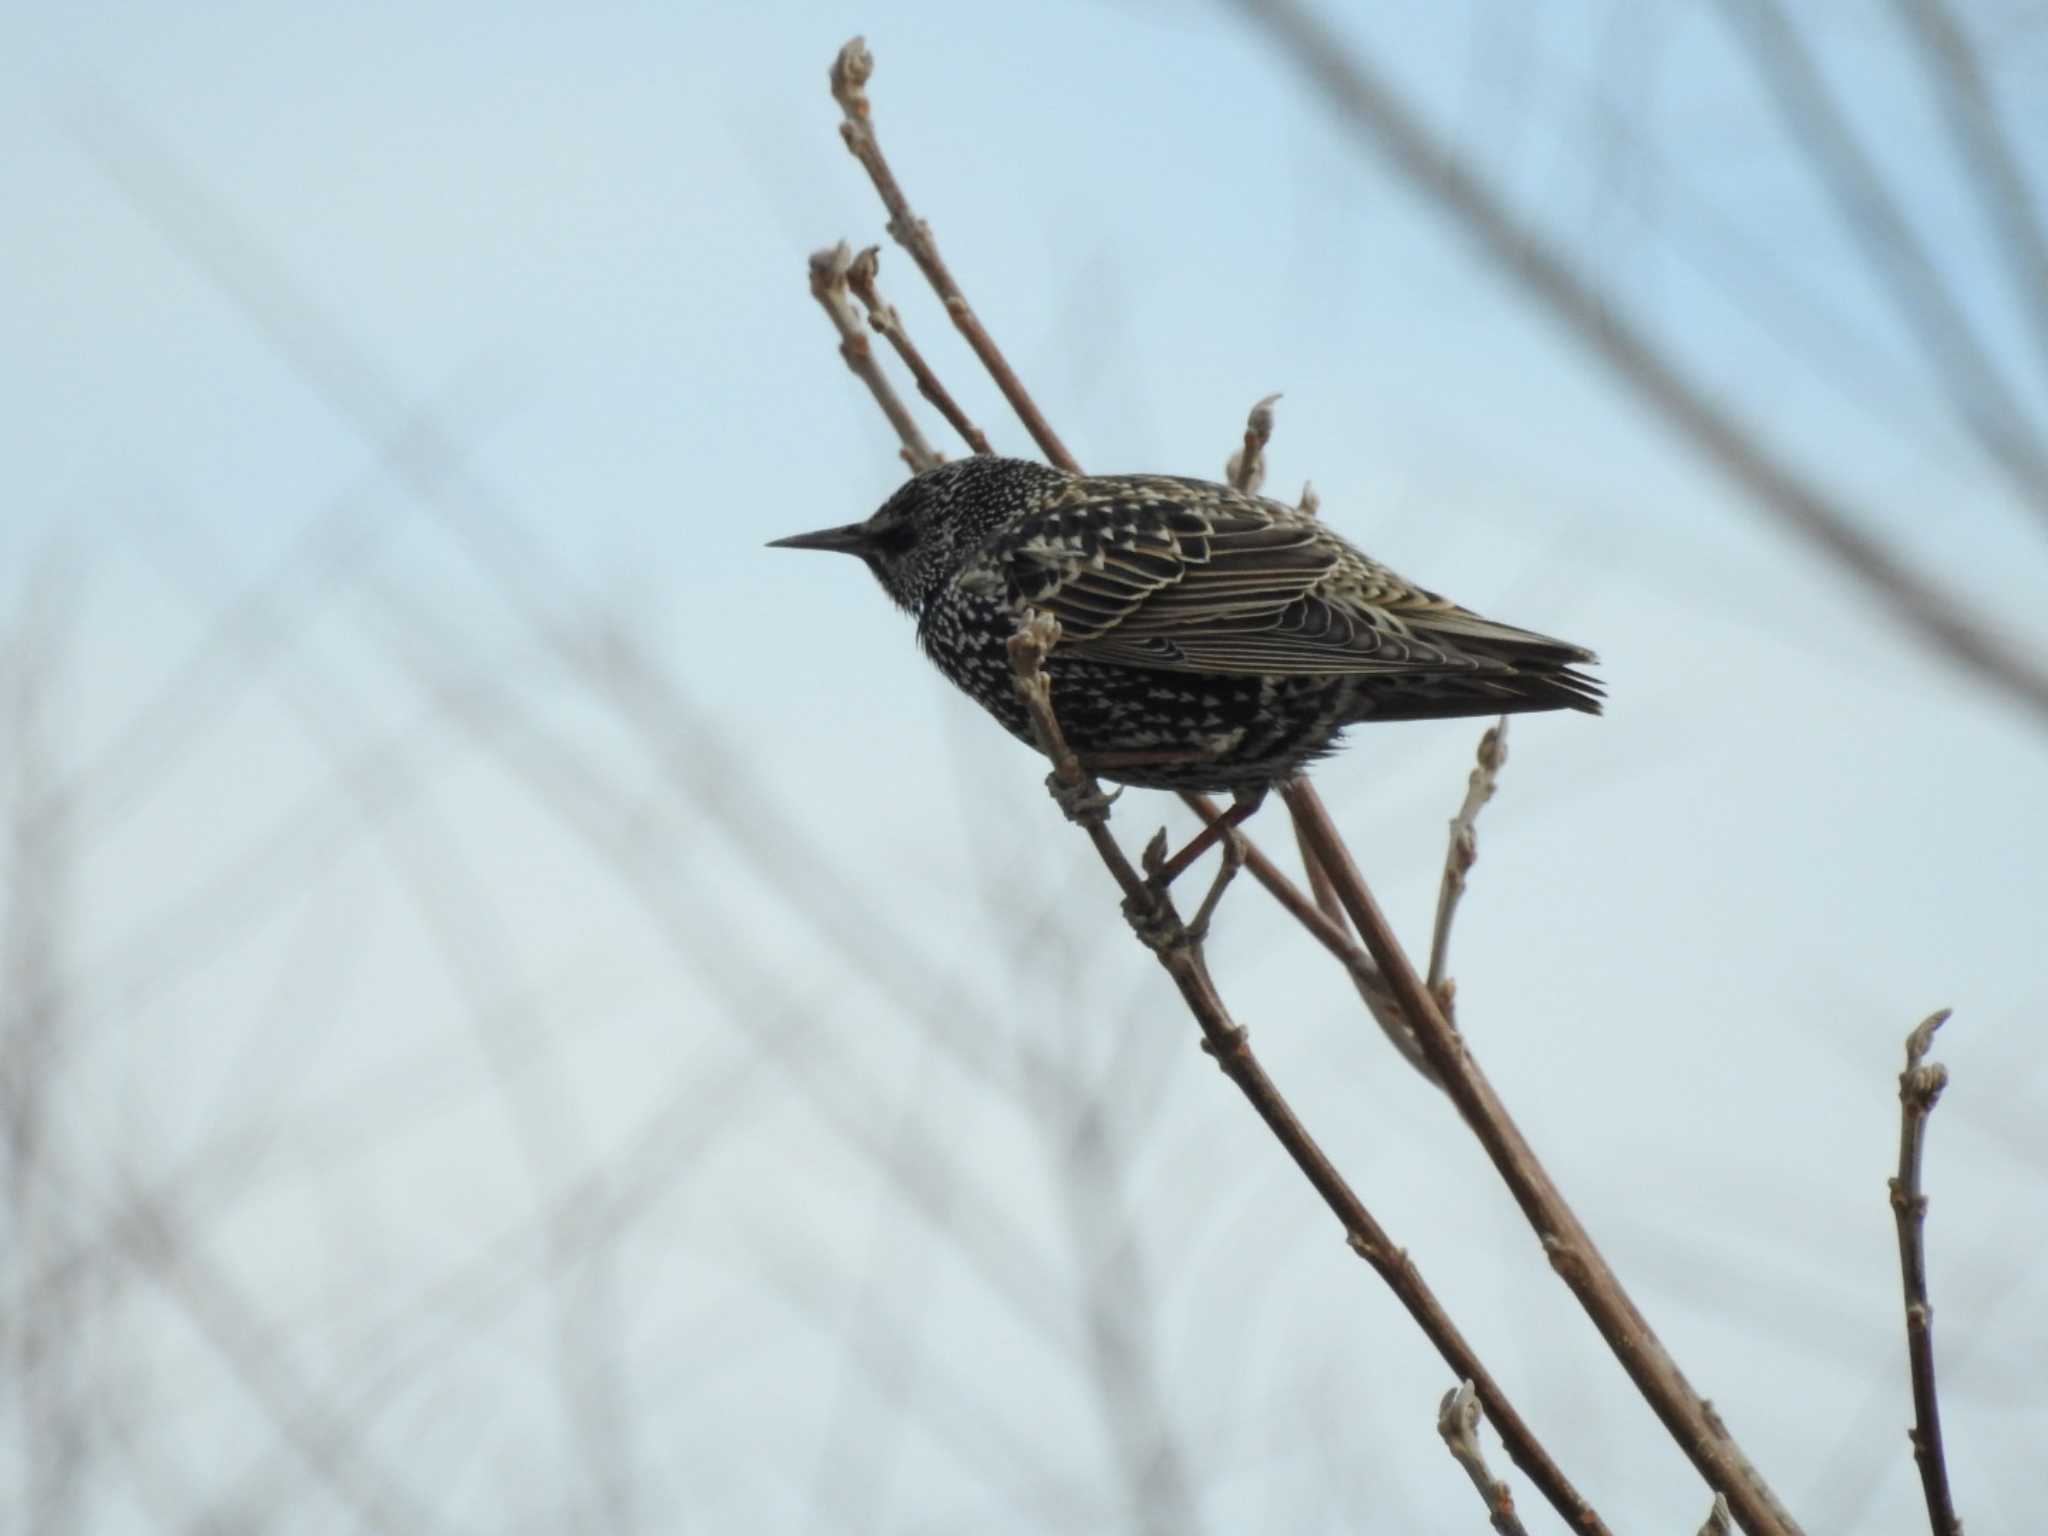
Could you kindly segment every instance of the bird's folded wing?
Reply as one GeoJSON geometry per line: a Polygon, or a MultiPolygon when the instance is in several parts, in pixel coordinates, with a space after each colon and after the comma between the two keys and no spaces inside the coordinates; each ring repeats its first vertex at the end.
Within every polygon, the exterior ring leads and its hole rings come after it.
{"type": "Polygon", "coordinates": [[[1094,659],[1163,670],[1221,673],[1340,674],[1503,671],[1504,663],[1439,641],[1425,631],[1450,615],[1510,634],[1407,584],[1382,569],[1350,558],[1314,525],[1221,510],[1178,510],[1088,527],[1054,519],[1034,533],[1000,541],[982,557],[998,563],[1010,598],[1052,614],[1062,627],[1060,650],[1094,659]]]}

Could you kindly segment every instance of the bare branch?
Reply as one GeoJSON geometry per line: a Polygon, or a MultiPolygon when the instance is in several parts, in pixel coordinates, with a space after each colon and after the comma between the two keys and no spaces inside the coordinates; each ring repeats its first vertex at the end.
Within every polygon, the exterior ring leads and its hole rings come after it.
{"type": "Polygon", "coordinates": [[[1714,1497],[1708,1518],[1700,1529],[1698,1536],[1730,1536],[1731,1528],[1730,1513],[1726,1497],[1718,1493],[1714,1497]]]}
{"type": "Polygon", "coordinates": [[[1470,1381],[1496,1426],[1509,1454],[1573,1530],[1589,1534],[1606,1530],[1595,1511],[1571,1485],[1470,1348],[1404,1250],[1395,1245],[1303,1125],[1253,1054],[1246,1030],[1232,1020],[1209,975],[1199,947],[1179,919],[1169,895],[1146,884],[1108,831],[1110,799],[1067,744],[1056,717],[1044,662],[1058,638],[1058,626],[1049,616],[1039,615],[1021,627],[1008,646],[1018,695],[1028,710],[1039,746],[1054,766],[1047,785],[1058,803],[1087,833],[1124,895],[1124,911],[1134,930],[1168,972],[1201,1029],[1204,1049],[1236,1084],[1345,1229],[1349,1246],[1376,1270],[1461,1380],[1470,1381]]]}
{"type": "Polygon", "coordinates": [[[1501,1536],[1528,1536],[1515,1510],[1511,1490],[1504,1481],[1494,1479],[1486,1465],[1476,1430],[1481,1417],[1481,1407],[1471,1382],[1467,1381],[1447,1393],[1440,1404],[1437,1429],[1454,1459],[1464,1469],[1487,1508],[1491,1527],[1501,1536]]]}
{"type": "Polygon", "coordinates": [[[919,427],[874,358],[870,342],[846,296],[852,259],[848,246],[844,243],[812,253],[809,264],[811,291],[841,336],[840,354],[851,371],[864,383],[899,437],[902,456],[914,473],[922,473],[944,461],[924,438],[919,427]]]}
{"type": "MultiPolygon", "coordinates": [[[[1302,892],[1247,836],[1246,868],[1257,882],[1334,958],[1343,965],[1372,1017],[1405,1060],[1432,1083],[1436,1078],[1383,976],[1353,935],[1334,891],[1305,843],[1302,855],[1312,883],[1321,883],[1314,899],[1302,892]],[[1329,906],[1322,905],[1326,894],[1329,906]]],[[[1214,824],[1224,813],[1205,795],[1189,791],[1180,797],[1207,823],[1214,824]]]]}
{"type": "Polygon", "coordinates": [[[876,139],[865,85],[875,66],[862,38],[855,37],[839,51],[830,74],[832,93],[842,110],[841,135],[848,148],[866,170],[889,215],[888,232],[911,255],[944,304],[949,315],[1050,463],[1075,473],[1079,467],[1023,387],[999,349],[980,322],[941,257],[928,225],[914,214],[876,139]]]}
{"type": "Polygon", "coordinates": [[[1947,0],[1896,0],[1897,7],[1920,41],[1922,59],[1936,81],[1953,139],[1997,236],[2010,271],[2017,301],[2028,317],[2044,368],[2048,368],[2048,244],[2032,191],[2001,121],[1978,53],[1947,0]]]}
{"type": "Polygon", "coordinates": [[[1555,1186],[1398,943],[1311,785],[1299,778],[1281,787],[1283,797],[1330,877],[1352,921],[1418,1035],[1422,1050],[1540,1237],[1548,1257],[1663,1423],[1712,1489],[1726,1492],[1749,1536],[1788,1536],[1799,1529],[1713,1411],[1685,1378],[1555,1186]]]}
{"type": "MultiPolygon", "coordinates": [[[[1404,1251],[1395,1246],[1293,1113],[1252,1053],[1246,1031],[1231,1019],[1210,979],[1200,945],[1180,921],[1169,895],[1142,880],[1107,829],[1110,800],[1069,747],[1059,727],[1043,665],[1059,633],[1048,615],[1021,626],[1009,649],[1018,697],[1025,704],[1038,745],[1054,766],[1047,786],[1068,816],[1082,826],[1123,894],[1125,917],[1175,982],[1203,1033],[1205,1050],[1233,1080],[1344,1227],[1349,1245],[1379,1273],[1460,1379],[1472,1381],[1512,1458],[1572,1529],[1589,1534],[1606,1530],[1598,1515],[1570,1484],[1457,1330],[1404,1251]]],[[[847,116],[841,131],[890,209],[897,239],[916,233],[912,252],[958,322],[966,310],[922,223],[914,220],[867,127],[869,108],[862,88],[873,65],[857,39],[842,51],[832,75],[834,92],[847,116]]],[[[1256,876],[1339,958],[1357,949],[1348,936],[1247,842],[1246,859],[1256,876]]],[[[1079,470],[977,324],[969,335],[984,363],[1047,453],[1061,468],[1079,470]]],[[[1222,815],[1198,796],[1185,797],[1211,822],[1222,815]]],[[[1371,998],[1363,971],[1354,967],[1362,995],[1371,998]]],[[[1332,830],[1326,840],[1341,849],[1332,830]]]]}
{"type": "Polygon", "coordinates": [[[1927,1196],[1922,1192],[1921,1171],[1926,1123],[1948,1081],[1946,1067],[1925,1060],[1935,1033],[1951,1014],[1944,1008],[1923,1021],[1906,1039],[1906,1068],[1900,1075],[1901,1126],[1898,1174],[1888,1182],[1899,1244],[1915,1425],[1909,1434],[1934,1536],[1959,1536],[1962,1527],[1953,1505],[1940,1424],[1924,1236],[1927,1196]]]}
{"type": "Polygon", "coordinates": [[[870,326],[888,340],[912,374],[922,395],[947,419],[975,455],[988,456],[994,452],[982,430],[972,422],[938,378],[910,338],[897,310],[880,297],[877,282],[879,258],[878,247],[870,246],[861,251],[846,272],[847,285],[867,310],[870,326]]]}
{"type": "Polygon", "coordinates": [[[1781,0],[1722,0],[1722,10],[1748,43],[1755,67],[1773,96],[1790,133],[1813,166],[1877,279],[1885,284],[1956,403],[1960,415],[1992,457],[2039,510],[2048,511],[2048,468],[2037,433],[1909,220],[1894,199],[1877,162],[1864,150],[1781,0]]]}
{"type": "Polygon", "coordinates": [[[1426,983],[1447,1018],[1455,1018],[1454,989],[1446,974],[1451,927],[1471,869],[1476,860],[1476,817],[1495,791],[1498,773],[1505,762],[1508,718],[1504,716],[1480,738],[1464,801],[1450,825],[1450,836],[1436,910],[1426,983]]]}
{"type": "Polygon", "coordinates": [[[2041,723],[2048,723],[2048,666],[1973,620],[1978,606],[1930,584],[1861,525],[1853,509],[1801,475],[1713,396],[1704,382],[1684,372],[1557,248],[1516,217],[1502,197],[1330,29],[1293,0],[1240,0],[1324,94],[1362,141],[1384,156],[1411,185],[1442,208],[1491,259],[1717,469],[1748,493],[1754,505],[1827,555],[1933,649],[1983,683],[2024,704],[2041,723]]]}

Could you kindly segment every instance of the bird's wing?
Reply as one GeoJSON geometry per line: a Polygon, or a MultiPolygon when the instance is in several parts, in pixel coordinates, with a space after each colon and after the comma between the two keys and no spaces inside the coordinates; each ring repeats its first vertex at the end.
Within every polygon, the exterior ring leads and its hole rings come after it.
{"type": "Polygon", "coordinates": [[[1486,639],[1540,641],[1540,637],[1489,622],[1409,584],[1344,544],[1305,514],[1197,482],[1133,478],[1113,492],[1073,498],[998,535],[971,566],[968,579],[1003,580],[1007,599],[1049,612],[1061,624],[1061,649],[1090,658],[1161,670],[1225,673],[1343,674],[1507,671],[1511,661],[1487,654],[1486,639]]]}

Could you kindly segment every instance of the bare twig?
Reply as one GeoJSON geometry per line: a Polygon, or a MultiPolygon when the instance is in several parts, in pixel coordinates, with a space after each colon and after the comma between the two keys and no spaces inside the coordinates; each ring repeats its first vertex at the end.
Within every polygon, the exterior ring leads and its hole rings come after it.
{"type": "Polygon", "coordinates": [[[812,253],[809,264],[811,292],[826,312],[841,337],[840,353],[850,370],[864,383],[900,438],[902,456],[915,474],[936,467],[943,460],[924,438],[913,417],[877,364],[868,337],[846,296],[848,275],[852,260],[848,246],[844,243],[812,253]]]}
{"type": "Polygon", "coordinates": [[[1544,1169],[1398,943],[1312,787],[1300,778],[1282,786],[1282,796],[1329,874],[1357,930],[1416,1031],[1423,1052],[1537,1232],[1549,1258],[1656,1413],[1712,1489],[1727,1492],[1745,1530],[1753,1536],[1787,1536],[1798,1529],[1759,1474],[1662,1345],[1544,1169]]]}
{"type": "Polygon", "coordinates": [[[1979,606],[1928,583],[1881,541],[1864,530],[1851,507],[1803,476],[1715,398],[1703,381],[1686,373],[1559,249],[1516,216],[1503,198],[1334,32],[1294,0],[1241,0],[1325,95],[1363,142],[1384,155],[1409,184],[1444,209],[1492,260],[1712,464],[1747,492],[1756,506],[1818,549],[1882,602],[1938,654],[2027,707],[2040,723],[2048,723],[2048,666],[1974,620],[1979,606]]]}
{"type": "Polygon", "coordinates": [[[1494,1479],[1486,1465],[1476,1430],[1481,1417],[1481,1406],[1469,1380],[1448,1392],[1440,1404],[1437,1428],[1451,1454],[1467,1474],[1487,1507],[1491,1527],[1501,1536],[1528,1536],[1515,1510],[1511,1490],[1505,1481],[1494,1479]]]}
{"type": "Polygon", "coordinates": [[[1910,1436],[1934,1536],[1959,1536],[1962,1527],[1953,1505],[1940,1424],[1924,1236],[1927,1199],[1920,1184],[1926,1123],[1947,1083],[1946,1067],[1925,1060],[1935,1033],[1951,1014],[1943,1008],[1914,1028],[1906,1042],[1906,1067],[1898,1079],[1901,1110],[1899,1172],[1889,1182],[1889,1196],[1897,1230],[1904,1295],[1907,1338],[1915,1420],[1910,1436]]]}
{"type": "MultiPolygon", "coordinates": [[[[1049,787],[1070,818],[1082,825],[1123,894],[1126,917],[1172,978],[1203,1033],[1204,1047],[1238,1086],[1344,1227],[1351,1247],[1381,1275],[1460,1379],[1472,1381],[1512,1458],[1575,1531],[1604,1531],[1599,1518],[1559,1470],[1462,1338],[1403,1251],[1394,1246],[1292,1112],[1252,1053],[1245,1031],[1231,1020],[1212,984],[1199,946],[1180,921],[1169,896],[1146,885],[1107,829],[1109,799],[1068,746],[1058,724],[1043,663],[1057,637],[1057,626],[1044,616],[1021,629],[1009,647],[1016,684],[1041,749],[1053,764],[1049,787]]],[[[843,135],[870,175],[892,216],[891,232],[910,249],[958,322],[972,315],[949,273],[938,263],[928,230],[913,217],[867,126],[869,109],[862,88],[873,64],[857,39],[842,50],[832,74],[834,93],[846,114],[843,135]]],[[[960,325],[1047,457],[1071,473],[1079,470],[983,330],[960,325]]],[[[1339,925],[1291,886],[1273,865],[1247,845],[1247,861],[1260,879],[1300,921],[1340,958],[1357,948],[1339,925]]],[[[1360,993],[1371,997],[1360,970],[1360,993]]],[[[1341,849],[1332,829],[1325,840],[1341,849]]]]}
{"type": "MultiPolygon", "coordinates": [[[[1345,965],[1368,1011],[1405,1060],[1431,1082],[1436,1080],[1386,982],[1352,936],[1342,906],[1319,861],[1297,830],[1297,842],[1316,909],[1327,922],[1327,928],[1314,922],[1290,883],[1246,839],[1247,857],[1255,877],[1345,965]]],[[[1265,396],[1249,410],[1241,448],[1233,452],[1226,463],[1226,479],[1235,488],[1255,495],[1266,471],[1264,451],[1270,443],[1275,423],[1274,405],[1281,397],[1276,393],[1265,396]]],[[[1221,814],[1204,794],[1183,791],[1180,798],[1207,823],[1213,825],[1221,814]]],[[[1319,504],[1311,485],[1304,485],[1300,506],[1313,516],[1319,504]]]]}
{"type": "MultiPolygon", "coordinates": [[[[1346,930],[1342,912],[1312,859],[1307,860],[1309,879],[1319,886],[1316,905],[1309,903],[1249,836],[1240,830],[1249,871],[1329,952],[1346,965],[1368,1010],[1406,1060],[1426,1076],[1433,1076],[1399,1010],[1370,961],[1346,930]]],[[[833,71],[834,94],[845,108],[849,99],[858,103],[858,120],[865,123],[868,108],[862,87],[873,65],[858,38],[843,47],[833,71]],[[856,70],[849,61],[856,53],[862,62],[856,70]]],[[[854,135],[848,135],[849,144],[874,176],[881,167],[876,183],[893,215],[898,204],[888,202],[891,195],[901,201],[902,193],[869,133],[856,144],[854,135]]],[[[895,428],[906,459],[924,449],[906,410],[889,408],[896,396],[883,377],[876,399],[895,428]]],[[[1044,419],[1021,382],[1005,365],[997,381],[1027,427],[1044,419]]],[[[1272,432],[1271,404],[1277,394],[1255,406],[1247,425],[1247,442],[1257,433],[1260,447],[1272,432]]],[[[1185,791],[1180,798],[1207,823],[1214,823],[1221,813],[1203,794],[1185,791]]],[[[933,277],[934,285],[950,305],[960,292],[948,271],[943,286],[933,277]]],[[[873,359],[864,347],[846,358],[865,381],[868,377],[855,362],[856,356],[872,367],[873,359]]],[[[1047,454],[1070,472],[1079,472],[1079,465],[1060,447],[1058,456],[1047,454]]],[[[1304,485],[1302,506],[1313,513],[1317,504],[1312,487],[1304,485]]],[[[827,307],[829,313],[845,338],[844,315],[851,313],[827,307]]],[[[822,252],[813,259],[813,292],[818,291],[818,264],[833,253],[822,252]]],[[[1001,361],[992,340],[976,327],[982,342],[1001,361]]],[[[919,221],[917,226],[929,243],[929,229],[919,221]]],[[[852,263],[847,262],[846,278],[850,283],[852,263]]]]}
{"type": "Polygon", "coordinates": [[[1273,405],[1281,396],[1276,393],[1266,396],[1257,402],[1248,415],[1241,448],[1230,455],[1225,466],[1226,481],[1234,488],[1248,494],[1256,494],[1263,483],[1265,472],[1264,450],[1270,440],[1274,423],[1273,405]]]}
{"type": "Polygon", "coordinates": [[[1376,1270],[1461,1380],[1471,1381],[1511,1456],[1574,1531],[1604,1532],[1604,1524],[1548,1455],[1450,1319],[1404,1250],[1395,1246],[1294,1113],[1253,1054],[1246,1031],[1231,1018],[1213,984],[1199,948],[1179,920],[1169,894],[1147,886],[1108,830],[1109,800],[1067,744],[1055,714],[1044,662],[1059,634],[1052,618],[1040,614],[1021,628],[1009,645],[1017,692],[1029,712],[1038,745],[1054,766],[1047,785],[1070,817],[1084,828],[1125,897],[1125,911],[1134,929],[1171,976],[1204,1035],[1204,1048],[1239,1088],[1344,1227],[1350,1247],[1376,1270]]]}
{"type": "MultiPolygon", "coordinates": [[[[1376,965],[1354,937],[1334,891],[1304,843],[1304,859],[1312,882],[1320,881],[1322,887],[1314,899],[1304,893],[1246,836],[1246,868],[1258,883],[1334,958],[1343,965],[1372,1017],[1405,1060],[1427,1079],[1435,1081],[1434,1071],[1423,1056],[1406,1019],[1376,965]],[[1325,893],[1332,906],[1321,906],[1325,893]]],[[[1181,797],[1207,823],[1213,824],[1224,813],[1205,795],[1189,791],[1181,797]]]]}
{"type": "Polygon", "coordinates": [[[2027,315],[2044,368],[2048,368],[2048,242],[2030,186],[2001,121],[1979,54],[1947,0],[1895,0],[1896,6],[1921,43],[1920,55],[1937,84],[1953,139],[1998,238],[2011,274],[2016,300],[2027,315]]]}
{"type": "Polygon", "coordinates": [[[1348,922],[1334,889],[1321,865],[1314,857],[1306,842],[1297,834],[1297,847],[1303,862],[1304,872],[1317,907],[1348,934],[1348,922]]]}
{"type": "Polygon", "coordinates": [[[866,308],[870,325],[888,340],[911,373],[921,394],[947,419],[975,455],[988,456],[994,452],[983,431],[971,421],[943,384],[910,338],[898,312],[879,295],[878,284],[879,249],[870,245],[855,257],[846,274],[847,285],[866,308]]]}
{"type": "Polygon", "coordinates": [[[1447,976],[1449,938],[1456,911],[1466,887],[1468,873],[1476,860],[1476,821],[1479,811],[1493,795],[1499,771],[1505,762],[1508,719],[1504,716],[1480,738],[1464,801],[1450,825],[1450,836],[1436,910],[1426,981],[1428,988],[1448,1018],[1454,1018],[1454,990],[1447,976]]]}
{"type": "Polygon", "coordinates": [[[1775,100],[1789,132],[1803,150],[1876,278],[1887,288],[1955,402],[1961,416],[1993,459],[2038,509],[2048,511],[2048,468],[2037,432],[1910,221],[1895,201],[1878,162],[1866,152],[1807,48],[1803,36],[1780,0],[1722,0],[1722,8],[1749,46],[1754,65],[1775,100]]]}
{"type": "Polygon", "coordinates": [[[1731,1536],[1731,1519],[1728,1504],[1724,1495],[1716,1493],[1707,1518],[1697,1536],[1731,1536]]]}
{"type": "Polygon", "coordinates": [[[972,310],[939,253],[929,227],[914,214],[881,149],[873,129],[871,108],[864,88],[875,66],[862,38],[855,37],[839,51],[830,74],[832,93],[845,115],[840,130],[847,147],[866,170],[889,215],[888,232],[910,254],[945,305],[948,314],[1049,461],[1068,472],[1078,472],[1078,464],[1050,426],[972,310]]]}

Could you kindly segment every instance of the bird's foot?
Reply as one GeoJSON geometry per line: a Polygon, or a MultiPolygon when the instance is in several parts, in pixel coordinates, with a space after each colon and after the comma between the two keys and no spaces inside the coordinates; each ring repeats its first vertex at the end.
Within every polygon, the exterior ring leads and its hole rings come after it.
{"type": "Polygon", "coordinates": [[[1072,783],[1056,771],[1048,775],[1047,786],[1053,798],[1068,819],[1079,824],[1086,824],[1101,819],[1122,793],[1122,786],[1105,793],[1086,779],[1072,783]]]}

